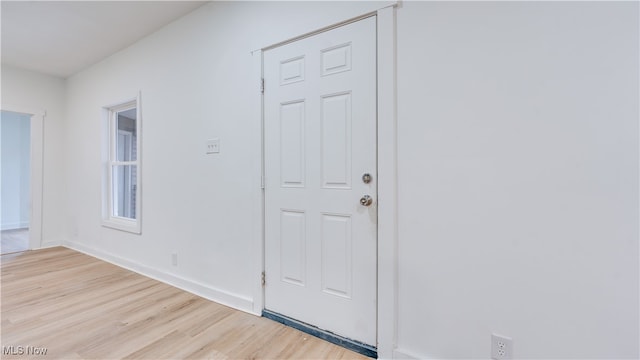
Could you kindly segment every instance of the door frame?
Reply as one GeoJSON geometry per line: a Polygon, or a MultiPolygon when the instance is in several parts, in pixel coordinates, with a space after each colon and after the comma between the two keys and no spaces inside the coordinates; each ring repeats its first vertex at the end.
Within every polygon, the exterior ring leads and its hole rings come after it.
{"type": "Polygon", "coordinates": [[[265,267],[265,235],[264,162],[264,105],[262,91],[263,67],[263,55],[264,51],[369,17],[375,16],[377,20],[377,130],[378,211],[377,286],[377,350],[379,358],[393,358],[397,343],[397,238],[397,175],[396,54],[396,9],[398,2],[373,11],[278,43],[269,45],[252,52],[253,62],[253,76],[256,81],[256,92],[253,100],[254,118],[258,121],[251,136],[254,141],[254,169],[260,169],[254,180],[255,203],[253,215],[254,221],[254,244],[252,257],[255,263],[253,293],[253,313],[259,316],[264,308],[265,295],[262,281],[265,267]]]}
{"type": "Polygon", "coordinates": [[[43,179],[44,173],[43,169],[44,159],[44,121],[46,114],[45,110],[34,109],[26,107],[7,104],[1,104],[0,110],[27,115],[30,117],[30,198],[29,241],[29,250],[40,248],[42,246],[43,228],[42,224],[43,204],[43,179]]]}

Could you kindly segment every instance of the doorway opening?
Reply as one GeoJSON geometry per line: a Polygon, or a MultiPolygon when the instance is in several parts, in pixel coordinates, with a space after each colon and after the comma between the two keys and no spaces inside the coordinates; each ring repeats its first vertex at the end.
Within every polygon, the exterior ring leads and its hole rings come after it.
{"type": "Polygon", "coordinates": [[[5,254],[24,251],[29,249],[29,232],[31,216],[30,206],[31,198],[31,115],[24,114],[8,111],[2,111],[0,116],[1,122],[0,128],[1,138],[0,142],[1,146],[1,209],[0,214],[1,236],[0,253],[5,254]]]}

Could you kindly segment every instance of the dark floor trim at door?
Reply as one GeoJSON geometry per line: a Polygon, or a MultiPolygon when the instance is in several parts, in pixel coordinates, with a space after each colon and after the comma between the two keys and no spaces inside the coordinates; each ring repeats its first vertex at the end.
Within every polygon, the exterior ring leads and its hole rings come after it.
{"type": "Polygon", "coordinates": [[[329,342],[369,357],[373,358],[377,358],[377,350],[375,347],[353,340],[349,339],[315,327],[315,326],[298,321],[277,313],[264,309],[262,312],[262,316],[291,327],[329,342]]]}

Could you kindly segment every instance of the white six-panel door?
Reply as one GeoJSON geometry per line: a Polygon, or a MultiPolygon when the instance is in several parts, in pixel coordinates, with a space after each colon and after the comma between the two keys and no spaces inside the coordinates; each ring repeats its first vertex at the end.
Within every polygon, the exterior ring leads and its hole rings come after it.
{"type": "Polygon", "coordinates": [[[265,51],[263,60],[265,84],[264,103],[265,177],[265,308],[269,310],[354,340],[376,346],[376,269],[377,265],[376,158],[376,18],[370,17],[344,26],[265,51]],[[361,199],[368,194],[374,202],[368,206],[361,204],[361,199]],[[363,174],[370,174],[370,183],[363,180],[363,174]]]}

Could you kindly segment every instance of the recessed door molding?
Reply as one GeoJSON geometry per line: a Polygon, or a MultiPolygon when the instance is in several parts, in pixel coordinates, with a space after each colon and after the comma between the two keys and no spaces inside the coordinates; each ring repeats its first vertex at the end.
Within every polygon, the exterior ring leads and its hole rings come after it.
{"type": "Polygon", "coordinates": [[[43,214],[43,208],[44,144],[44,120],[46,116],[46,111],[27,107],[10,104],[2,104],[0,107],[2,111],[18,113],[30,116],[30,208],[29,231],[29,248],[30,250],[42,247],[43,228],[42,224],[43,214]]]}

